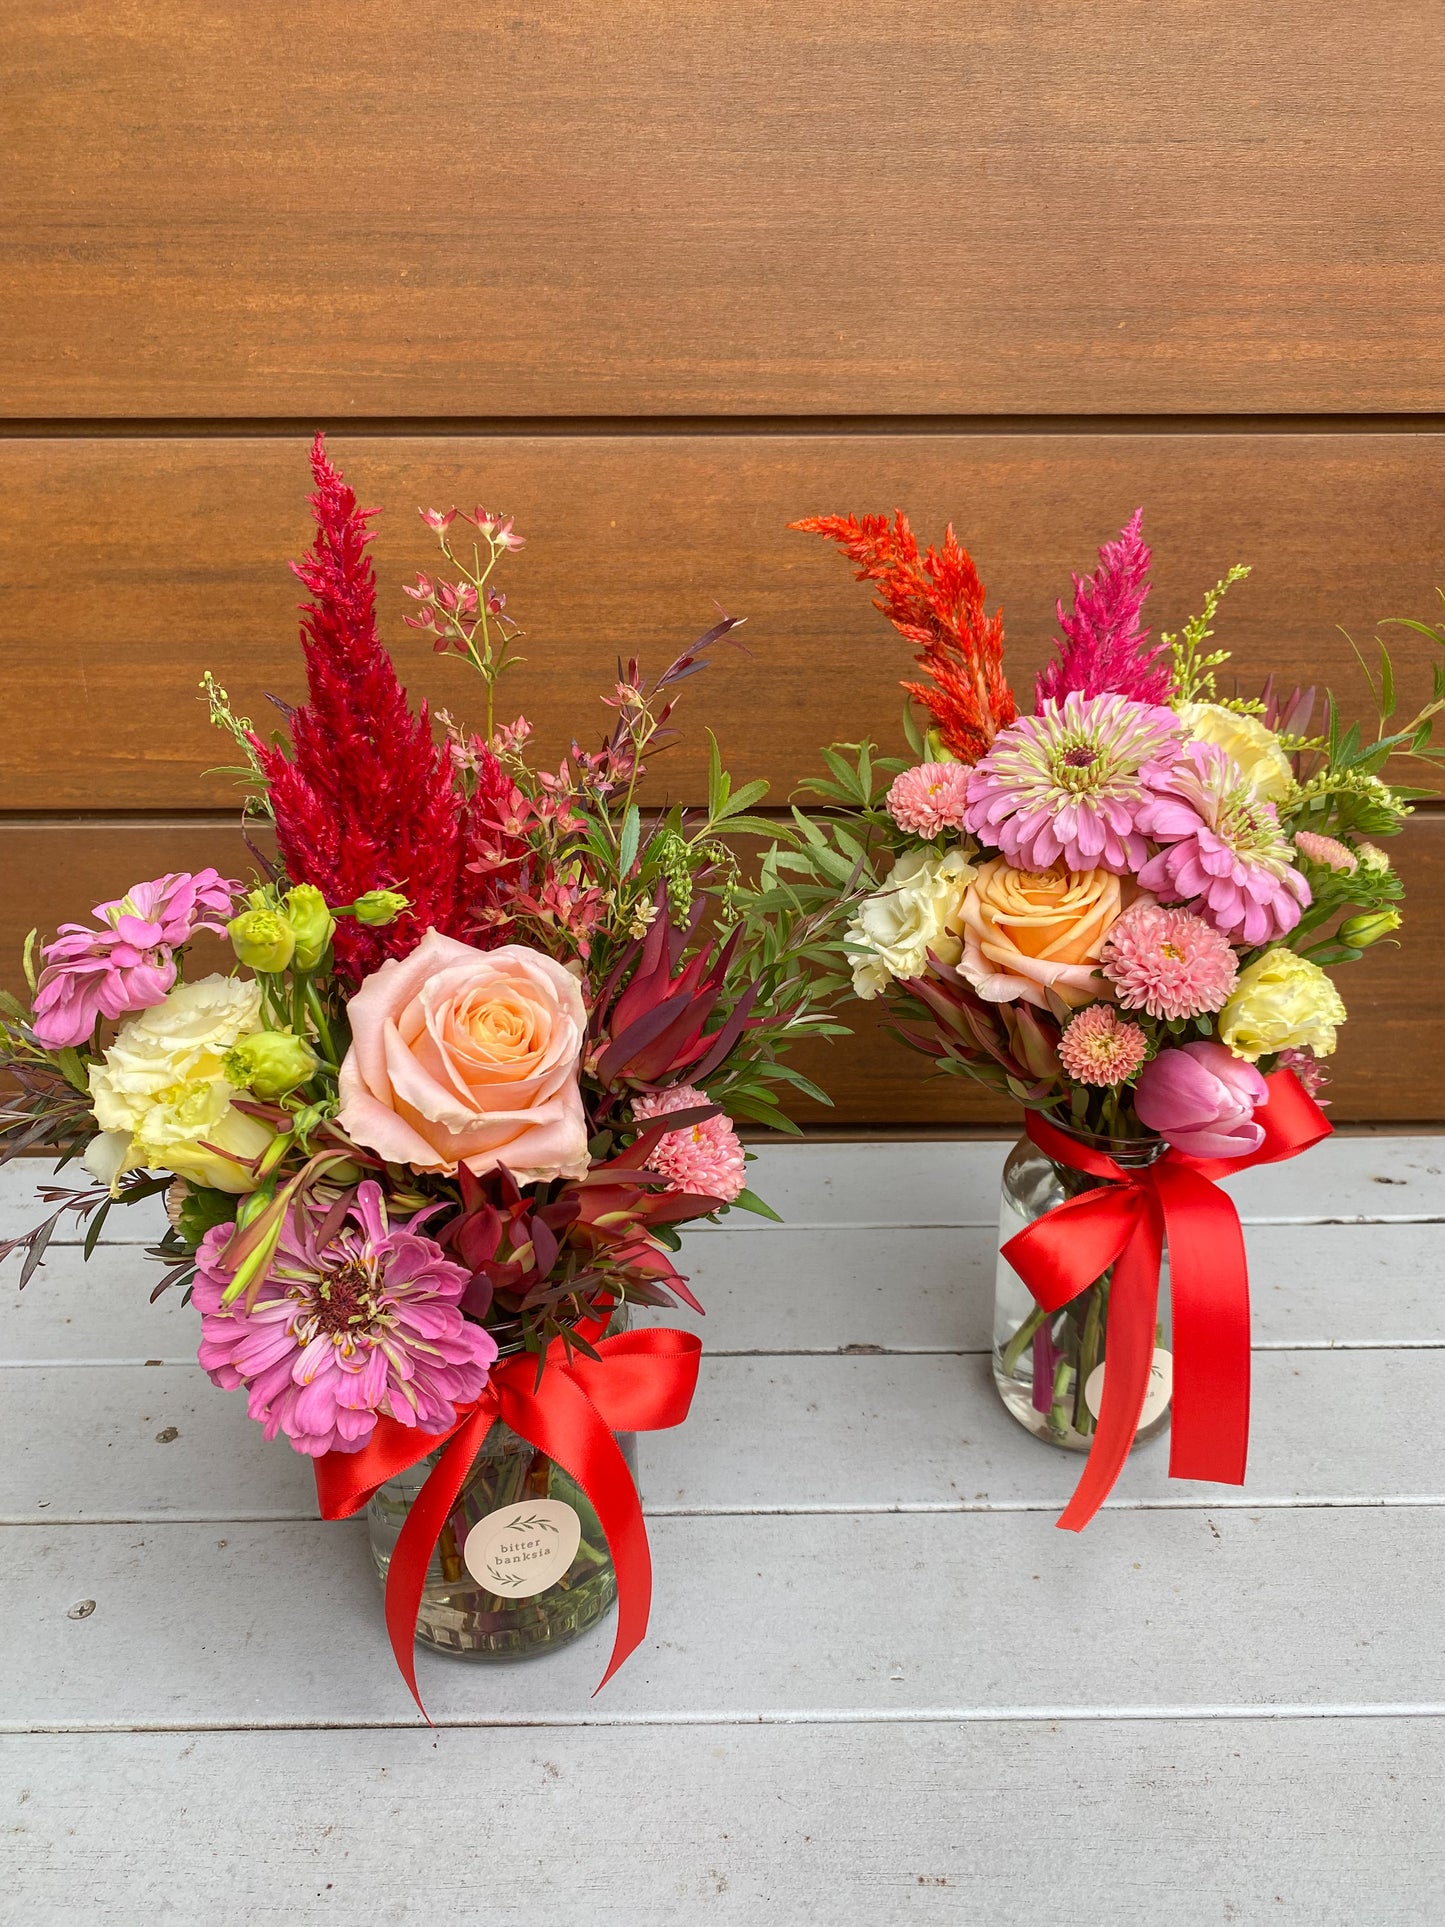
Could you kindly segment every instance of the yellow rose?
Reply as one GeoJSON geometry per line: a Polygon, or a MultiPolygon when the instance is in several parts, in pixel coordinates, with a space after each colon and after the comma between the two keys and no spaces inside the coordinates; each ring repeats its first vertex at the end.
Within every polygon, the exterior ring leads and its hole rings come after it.
{"type": "Polygon", "coordinates": [[[930,950],[945,963],[956,964],[962,953],[960,914],[965,891],[977,871],[963,851],[957,847],[938,856],[927,850],[910,851],[899,858],[882,888],[866,900],[844,934],[852,953],[854,993],[869,1002],[882,993],[893,979],[918,977],[925,973],[930,950]]]}
{"type": "Polygon", "coordinates": [[[985,1000],[1002,1003],[1021,1000],[1047,1009],[1049,990],[1074,1008],[1115,995],[1097,969],[1102,945],[1119,914],[1138,895],[1126,881],[1101,869],[1071,873],[1058,864],[1043,873],[1012,869],[1001,856],[981,866],[962,907],[966,941],[959,972],[985,1000]]]}
{"type": "Polygon", "coordinates": [[[165,1169],[209,1187],[236,1194],[252,1191],[257,1183],[249,1169],[221,1153],[230,1151],[252,1160],[265,1150],[275,1135],[265,1124],[232,1108],[233,1087],[224,1076],[223,1059],[242,1037],[260,1029],[260,987],[255,983],[217,975],[176,986],[161,1004],[126,1020],[101,1064],[89,1070],[93,1110],[101,1131],[86,1150],[84,1162],[93,1175],[114,1187],[122,1172],[141,1167],[165,1169]]]}
{"type": "Polygon", "coordinates": [[[1291,765],[1275,734],[1266,727],[1257,716],[1239,713],[1211,703],[1187,703],[1176,706],[1179,718],[1192,740],[1216,744],[1232,759],[1259,798],[1277,804],[1286,796],[1293,780],[1291,765]]]}
{"type": "Polygon", "coordinates": [[[1236,1055],[1251,1062],[1288,1048],[1311,1050],[1317,1057],[1331,1054],[1336,1046],[1336,1026],[1346,1020],[1346,1008],[1332,980],[1313,962],[1287,949],[1275,947],[1242,971],[1236,988],[1219,1015],[1219,1037],[1236,1055]]]}

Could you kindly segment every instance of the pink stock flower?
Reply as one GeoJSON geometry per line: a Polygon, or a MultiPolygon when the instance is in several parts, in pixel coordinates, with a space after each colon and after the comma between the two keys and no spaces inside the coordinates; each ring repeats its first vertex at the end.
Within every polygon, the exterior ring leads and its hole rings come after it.
{"type": "Polygon", "coordinates": [[[1158,661],[1165,652],[1162,644],[1146,650],[1148,631],[1139,628],[1139,619],[1149,588],[1150,550],[1141,537],[1142,508],[1135,513],[1116,541],[1103,544],[1099,551],[1099,568],[1091,578],[1074,577],[1074,610],[1066,615],[1061,601],[1055,606],[1064,641],[1058,644],[1059,660],[1048,665],[1036,680],[1036,707],[1061,699],[1072,690],[1090,696],[1112,692],[1149,704],[1163,704],[1169,699],[1170,671],[1158,661]]]}
{"type": "Polygon", "coordinates": [[[1237,956],[1227,939],[1203,920],[1185,909],[1164,907],[1147,900],[1135,904],[1113,925],[1103,949],[1102,972],[1116,988],[1120,1005],[1126,1009],[1142,1009],[1155,1018],[1187,1018],[1220,1009],[1234,987],[1238,975],[1237,956]]]}
{"type": "Polygon", "coordinates": [[[1237,1157],[1257,1150],[1264,1140],[1263,1128],[1253,1121],[1253,1111],[1268,1098],[1267,1086],[1260,1072],[1219,1043],[1202,1041],[1163,1051],[1142,1068],[1136,1089],[1135,1107],[1140,1120],[1184,1154],[1204,1159],[1237,1157]]]}
{"type": "Polygon", "coordinates": [[[923,764],[900,773],[891,786],[886,799],[886,807],[900,830],[932,839],[946,830],[962,831],[967,802],[968,767],[956,762],[923,764]]]}
{"type": "Polygon", "coordinates": [[[1063,1033],[1057,1051],[1066,1074],[1082,1083],[1097,1086],[1114,1086],[1127,1080],[1145,1059],[1148,1050],[1146,1035],[1137,1024],[1119,1018],[1112,1004],[1100,1003],[1087,1007],[1072,1019],[1063,1033]]]}
{"type": "MultiPolygon", "coordinates": [[[[648,1156],[647,1167],[666,1177],[670,1190],[733,1202],[746,1186],[744,1152],[731,1121],[720,1113],[704,1122],[664,1136],[648,1156]]],[[[675,1111],[705,1106],[711,1101],[705,1092],[685,1084],[638,1095],[632,1105],[633,1118],[641,1124],[675,1111]]]]}
{"type": "Polygon", "coordinates": [[[174,873],[133,886],[125,897],[94,906],[100,929],[74,923],[63,924],[55,941],[41,950],[45,966],[38,980],[31,1028],[42,1045],[53,1050],[86,1042],[99,1018],[113,1019],[161,1004],[176,981],[174,951],[202,929],[223,934],[241,883],[224,880],[212,867],[197,873],[174,873]]]}
{"type": "Polygon", "coordinates": [[[342,1228],[322,1242],[327,1203],[300,1197],[288,1216],[273,1267],[248,1311],[243,1293],[227,1306],[221,1302],[229,1280],[219,1256],[234,1227],[226,1223],[208,1232],[199,1250],[193,1296],[203,1320],[198,1360],[219,1388],[247,1388],[249,1415],[264,1426],[267,1440],[284,1431],[295,1449],[316,1458],[327,1451],[356,1452],[367,1443],[381,1414],[433,1435],[453,1425],[457,1405],[475,1400],[483,1390],[498,1347],[488,1332],[465,1319],[458,1307],[470,1274],[409,1223],[392,1229],[379,1185],[369,1180],[360,1185],[342,1228]]]}
{"type": "Polygon", "coordinates": [[[1139,871],[1140,887],[1169,902],[1184,902],[1225,936],[1252,946],[1279,938],[1293,928],[1312,898],[1308,883],[1291,862],[1291,847],[1279,826],[1274,806],[1260,799],[1232,759],[1215,743],[1190,742],[1173,770],[1161,776],[1137,817],[1139,830],[1166,846],[1139,871]]]}
{"type": "Polygon", "coordinates": [[[1358,867],[1358,858],[1348,846],[1333,837],[1309,831],[1298,831],[1294,839],[1297,850],[1315,864],[1341,874],[1353,874],[1358,867]]]}
{"type": "Polygon", "coordinates": [[[1137,819],[1155,784],[1166,778],[1177,756],[1182,728],[1172,711],[1111,694],[1086,697],[1075,691],[1006,727],[968,777],[967,828],[998,848],[1012,867],[1044,873],[1059,861],[1071,872],[1100,868],[1119,875],[1137,871],[1149,854],[1137,819]]]}

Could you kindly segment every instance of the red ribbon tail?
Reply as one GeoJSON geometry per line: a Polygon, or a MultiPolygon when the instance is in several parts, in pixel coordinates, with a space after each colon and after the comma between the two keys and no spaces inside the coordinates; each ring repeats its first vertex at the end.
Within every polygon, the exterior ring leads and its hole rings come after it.
{"type": "Polygon", "coordinates": [[[1103,1389],[1097,1428],[1083,1474],[1057,1525],[1063,1530],[1080,1531],[1089,1523],[1110,1493],[1131,1450],[1148,1390],[1154,1354],[1162,1238],[1161,1212],[1152,1205],[1139,1216],[1129,1243],[1115,1263],[1108,1301],[1103,1389]]]}
{"type": "Polygon", "coordinates": [[[1244,1484],[1249,1436],[1251,1359],[1247,1258],[1236,1206],[1206,1176],[1166,1159],[1157,1167],[1156,1180],[1166,1223],[1170,1259],[1175,1365],[1169,1476],[1244,1484]]]}
{"type": "Polygon", "coordinates": [[[595,1512],[610,1551],[616,1575],[618,1616],[612,1656],[596,1691],[601,1689],[645,1637],[650,1611],[652,1580],[650,1553],[644,1517],[632,1473],[614,1435],[571,1370],[550,1372],[539,1397],[517,1382],[500,1388],[503,1416],[513,1429],[562,1467],[583,1491],[595,1512]]]}
{"type": "Polygon", "coordinates": [[[471,1412],[450,1439],[412,1505],[398,1535],[389,1566],[385,1594],[385,1619],[396,1663],[423,1717],[432,1725],[418,1690],[415,1667],[416,1630],[430,1559],[496,1415],[490,1401],[484,1401],[471,1412]]]}

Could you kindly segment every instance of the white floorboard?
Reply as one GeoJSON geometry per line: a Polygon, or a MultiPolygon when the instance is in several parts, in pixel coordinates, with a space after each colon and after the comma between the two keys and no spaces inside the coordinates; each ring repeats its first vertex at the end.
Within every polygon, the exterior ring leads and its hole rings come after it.
{"type": "MultiPolygon", "coordinates": [[[[1444,1897],[1445,1465],[1445,1139],[1364,1136],[1233,1180],[1251,1251],[1255,1390],[1250,1476],[1243,1490],[1169,1482],[1165,1440],[1133,1456],[1107,1509],[1081,1537],[1053,1525],[1082,1462],[1032,1441],[1001,1410],[987,1374],[1000,1142],[764,1146],[751,1181],[790,1220],[784,1229],[736,1215],[686,1243],[707,1350],[693,1419],[639,1449],[657,1580],[649,1642],[596,1699],[611,1627],[533,1666],[487,1667],[421,1654],[418,1671],[439,1731],[422,1728],[391,1662],[362,1526],[316,1521],[310,1466],[260,1433],[194,1366],[196,1316],[174,1295],[151,1307],[158,1208],[117,1216],[89,1267],[72,1235],[19,1296],[14,1260],[0,1283],[0,1798],[6,1847],[0,1918],[41,1924],[482,1922],[482,1927],[887,1927],[909,1922],[1293,1923],[1364,1927],[1434,1918],[1444,1897]]],[[[34,1223],[35,1163],[0,1171],[0,1237],[34,1223]]]]}
{"type": "Polygon", "coordinates": [[[1424,1922],[1438,1913],[1445,1730],[1440,1722],[1387,1718],[1350,1720],[689,1727],[568,1731],[328,1732],[48,1736],[11,1740],[0,1747],[0,1799],[11,1888],[23,1895],[26,1927],[127,1927],[137,1921],[243,1921],[264,1927],[467,1922],[469,1927],[843,1927],[894,1921],[1020,1927],[1063,1917],[1115,1927],[1230,1927],[1272,1919],[1302,1927],[1424,1922]]]}

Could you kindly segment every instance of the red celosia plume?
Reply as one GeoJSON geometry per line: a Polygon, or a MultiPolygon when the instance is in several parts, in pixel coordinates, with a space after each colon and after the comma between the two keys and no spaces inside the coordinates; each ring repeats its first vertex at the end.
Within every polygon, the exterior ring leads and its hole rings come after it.
{"type": "Polygon", "coordinates": [[[310,701],[289,713],[292,752],[251,739],[271,790],[281,858],[292,882],[313,884],[332,905],[344,905],[373,888],[405,892],[411,907],[389,926],[374,929],[343,918],[335,931],[336,966],[341,976],[357,982],[389,957],[408,954],[429,927],[485,945],[500,940],[495,931],[479,934],[473,899],[480,887],[465,865],[471,854],[467,804],[454,785],[451,756],[434,742],[425,703],[413,715],[391,660],[376,634],[374,568],[367,552],[369,517],[329,459],[319,434],[312,449],[316,535],[308,555],[292,569],[314,598],[303,609],[302,632],[310,701]]]}
{"type": "Polygon", "coordinates": [[[903,683],[904,689],[928,710],[945,744],[960,760],[973,763],[987,751],[998,731],[1016,719],[1016,704],[1002,671],[1003,629],[1001,611],[989,618],[985,611],[985,593],[972,561],[948,526],[941,551],[929,547],[921,557],[906,516],[898,510],[892,522],[884,515],[810,517],[789,526],[832,539],[857,566],[857,579],[872,582],[881,590],[874,604],[918,651],[918,661],[932,681],[928,684],[903,683]]]}

